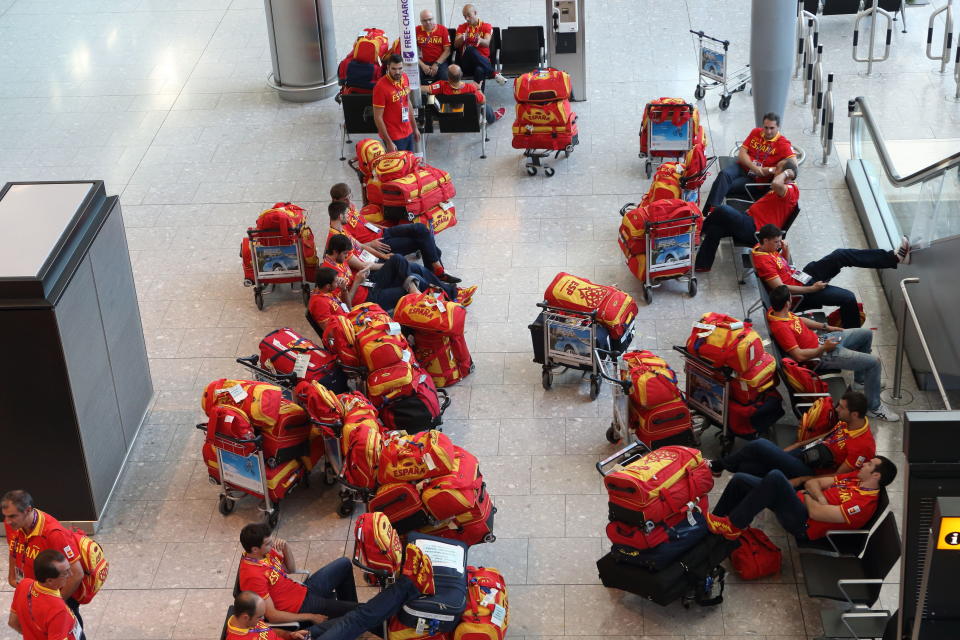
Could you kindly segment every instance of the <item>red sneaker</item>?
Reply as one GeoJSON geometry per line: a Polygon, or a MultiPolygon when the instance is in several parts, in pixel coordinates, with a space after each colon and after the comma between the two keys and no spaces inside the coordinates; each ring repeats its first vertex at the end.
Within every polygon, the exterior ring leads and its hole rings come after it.
{"type": "Polygon", "coordinates": [[[493,121],[498,121],[504,116],[506,112],[505,108],[502,107],[494,111],[495,120],[493,121]]]}
{"type": "Polygon", "coordinates": [[[470,306],[472,302],[472,298],[478,288],[477,284],[466,288],[459,288],[457,291],[456,301],[466,307],[470,306]]]}
{"type": "Polygon", "coordinates": [[[703,514],[710,532],[716,535],[720,535],[730,540],[735,540],[742,534],[742,530],[734,526],[726,516],[717,516],[708,512],[703,514]]]}
{"type": "Polygon", "coordinates": [[[433,595],[435,592],[435,586],[433,578],[432,561],[420,548],[413,544],[407,544],[405,552],[404,563],[400,573],[410,579],[421,593],[425,595],[433,595]]]}
{"type": "Polygon", "coordinates": [[[707,273],[711,271],[711,267],[704,267],[699,266],[695,267],[695,272],[698,273],[707,273]]]}

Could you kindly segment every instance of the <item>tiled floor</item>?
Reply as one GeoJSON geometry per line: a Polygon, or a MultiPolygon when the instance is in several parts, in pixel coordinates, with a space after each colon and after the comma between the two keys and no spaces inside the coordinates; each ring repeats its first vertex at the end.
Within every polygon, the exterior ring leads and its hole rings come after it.
{"type": "MultiPolygon", "coordinates": [[[[262,1],[256,0],[0,0],[0,137],[0,181],[102,178],[122,202],[157,397],[98,533],[112,564],[107,588],[84,610],[89,637],[130,640],[217,638],[238,557],[237,531],[257,513],[249,502],[228,518],[220,516],[199,455],[198,396],[206,381],[239,372],[232,358],[252,353],[261,335],[284,324],[309,333],[298,297],[283,292],[269,297],[264,312],[255,311],[250,290],[242,287],[238,250],[240,235],[263,207],[287,199],[308,207],[316,229],[322,229],[327,189],[335,182],[356,180],[337,158],[339,111],[332,101],[302,105],[281,102],[263,83],[270,66],[262,1]]],[[[804,597],[793,546],[768,517],[764,527],[788,550],[781,575],[751,585],[730,580],[723,605],[712,609],[663,608],[600,586],[593,563],[602,552],[606,501],[593,464],[612,450],[602,436],[613,410],[609,390],[590,403],[585,385],[571,374],[546,393],[531,357],[527,327],[545,285],[561,268],[640,293],[615,244],[619,207],[646,191],[636,139],[644,102],[661,95],[691,96],[696,79],[695,52],[686,30],[699,28],[732,40],[732,64],[747,61],[749,4],[741,0],[693,0],[653,3],[618,0],[590,0],[588,8],[588,102],[578,103],[582,144],[552,179],[525,176],[506,122],[493,126],[486,161],[472,137],[438,137],[430,142],[429,159],[455,176],[460,224],[439,237],[448,268],[481,288],[471,309],[467,338],[477,363],[476,373],[452,391],[444,431],[478,455],[498,508],[495,544],[475,547],[471,559],[505,569],[512,599],[510,637],[630,637],[795,640],[818,634],[818,604],[804,597]]],[[[826,70],[837,74],[837,139],[847,138],[846,98],[868,95],[888,138],[960,138],[960,106],[943,99],[955,89],[921,53],[928,8],[909,8],[910,34],[895,33],[892,56],[867,80],[850,58],[850,17],[823,19],[826,70]]],[[[726,249],[692,300],[677,282],[658,288],[652,305],[641,308],[636,343],[674,359],[670,347],[686,338],[690,321],[709,309],[741,316],[755,297],[754,284],[738,288],[726,249]]],[[[796,254],[812,259],[837,246],[863,247],[865,243],[836,160],[824,169],[807,162],[800,173],[803,212],[791,235],[796,254]]],[[[335,516],[336,495],[317,482],[287,502],[280,532],[312,569],[348,550],[349,522],[335,516]]],[[[715,151],[723,153],[752,126],[750,97],[739,93],[723,113],[713,92],[700,107],[715,151]]],[[[854,271],[839,278],[865,301],[886,371],[891,372],[895,329],[874,274],[854,271]]],[[[335,0],[339,51],[362,26],[377,25],[396,33],[395,3],[385,0],[335,0]]],[[[484,17],[498,25],[542,23],[544,3],[533,0],[489,0],[481,5],[484,17]]],[[[785,115],[785,134],[810,152],[815,149],[808,108],[792,104],[785,115]]],[[[899,425],[877,424],[880,450],[901,461],[899,425]]],[[[490,100],[510,106],[510,89],[493,87],[490,100]]],[[[895,607],[896,587],[886,589],[883,604],[895,607]]],[[[928,400],[906,381],[923,409],[928,400]]],[[[900,482],[892,494],[895,508],[901,504],[900,482]]]]}

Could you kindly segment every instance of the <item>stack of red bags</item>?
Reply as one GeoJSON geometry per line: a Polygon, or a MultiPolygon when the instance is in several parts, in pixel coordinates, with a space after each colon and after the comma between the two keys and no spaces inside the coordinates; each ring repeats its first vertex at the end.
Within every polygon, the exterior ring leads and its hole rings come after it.
{"type": "MultiPolygon", "coordinates": [[[[693,244],[699,245],[702,217],[697,204],[674,198],[655,200],[647,204],[635,207],[624,212],[618,235],[618,243],[632,273],[641,281],[645,281],[648,264],[646,253],[647,245],[647,223],[658,223],[650,232],[653,238],[667,238],[673,236],[681,236],[689,231],[691,223],[695,225],[695,236],[692,240],[693,244]],[[664,224],[677,219],[677,224],[664,224]]],[[[688,261],[682,261],[680,266],[656,270],[656,277],[667,277],[684,274],[691,269],[688,261]]]]}
{"type": "Polygon", "coordinates": [[[564,150],[578,143],[577,115],[570,106],[571,89],[570,78],[566,72],[550,68],[531,71],[522,75],[514,82],[514,92],[516,103],[516,118],[513,125],[512,147],[518,149],[564,150]]]}
{"type": "MultiPolygon", "coordinates": [[[[306,281],[313,282],[316,277],[316,270],[319,264],[314,235],[307,222],[305,209],[289,202],[277,202],[269,209],[262,211],[258,216],[255,227],[249,228],[263,231],[270,230],[276,232],[259,238],[257,242],[265,246],[280,246],[294,244],[298,235],[303,251],[303,258],[306,281]]],[[[245,280],[254,283],[254,267],[252,250],[249,237],[243,237],[241,245],[241,255],[245,280]]],[[[284,283],[292,280],[274,279],[272,283],[284,283]]]]}
{"type": "Polygon", "coordinates": [[[665,360],[649,351],[631,351],[623,354],[622,359],[625,366],[619,374],[622,380],[631,382],[628,397],[628,421],[638,440],[651,448],[657,448],[662,443],[682,441],[692,445],[692,423],[691,414],[677,385],[677,376],[665,360]]]}
{"type": "Polygon", "coordinates": [[[408,294],[399,300],[394,310],[394,320],[412,331],[414,351],[417,359],[438,387],[447,387],[457,383],[473,372],[473,362],[464,336],[466,308],[461,304],[447,300],[443,292],[429,291],[416,294],[408,294]]]}

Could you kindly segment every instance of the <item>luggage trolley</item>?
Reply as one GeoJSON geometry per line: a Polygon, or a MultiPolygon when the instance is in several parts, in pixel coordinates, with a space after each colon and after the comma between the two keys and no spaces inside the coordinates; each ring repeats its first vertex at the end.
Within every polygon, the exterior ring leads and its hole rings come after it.
{"type": "MultiPolygon", "coordinates": [[[[698,289],[698,283],[694,271],[697,249],[697,216],[690,216],[659,222],[645,221],[645,254],[647,261],[643,283],[643,299],[649,305],[653,298],[652,290],[662,285],[664,281],[671,279],[686,279],[690,298],[696,296],[698,289]]],[[[619,210],[622,217],[633,205],[629,203],[619,210]]]]}
{"type": "Polygon", "coordinates": [[[718,107],[722,111],[728,108],[733,94],[746,90],[751,81],[751,73],[749,64],[729,74],[727,70],[728,49],[730,44],[728,40],[721,40],[707,35],[702,31],[690,30],[690,33],[698,37],[699,75],[694,94],[697,101],[703,100],[707,90],[721,88],[721,96],[718,107]],[[723,48],[722,52],[704,44],[704,39],[719,44],[723,48]]]}
{"type": "Polygon", "coordinates": [[[300,234],[301,226],[292,228],[290,235],[280,235],[279,229],[248,229],[247,234],[249,239],[253,264],[253,280],[244,279],[244,286],[253,286],[255,303],[259,311],[263,309],[263,293],[269,288],[271,292],[276,284],[290,284],[292,289],[296,289],[295,285],[299,283],[304,306],[309,305],[310,291],[310,283],[307,278],[302,241],[300,234]]]}
{"type": "Polygon", "coordinates": [[[630,427],[629,418],[629,397],[630,383],[625,374],[628,369],[621,358],[611,358],[612,354],[596,349],[595,357],[601,377],[611,383],[613,399],[613,414],[611,424],[606,430],[605,437],[612,444],[618,444],[625,436],[628,444],[635,443],[649,450],[642,442],[636,440],[634,432],[630,427]],[[615,367],[612,373],[606,366],[615,362],[615,367]]]}
{"type": "Polygon", "coordinates": [[[675,345],[673,348],[684,358],[684,369],[686,381],[686,402],[689,408],[700,416],[704,421],[702,432],[712,424],[719,428],[718,438],[721,444],[722,455],[727,455],[732,448],[735,439],[729,427],[729,413],[730,387],[734,377],[732,370],[727,367],[718,367],[691,353],[684,347],[675,345]]]}
{"type": "Polygon", "coordinates": [[[640,158],[645,158],[644,171],[646,179],[651,179],[655,167],[667,161],[683,162],[687,154],[693,147],[696,133],[693,115],[695,108],[692,104],[673,102],[651,102],[645,105],[643,123],[640,131],[641,145],[640,158]],[[682,123],[674,124],[674,115],[678,111],[686,114],[686,118],[681,117],[682,123]],[[646,143],[646,150],[643,149],[644,138],[646,143]]]}

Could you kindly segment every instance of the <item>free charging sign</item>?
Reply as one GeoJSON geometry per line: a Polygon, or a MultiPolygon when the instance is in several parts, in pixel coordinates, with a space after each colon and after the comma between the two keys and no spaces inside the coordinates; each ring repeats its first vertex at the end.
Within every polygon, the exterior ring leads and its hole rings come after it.
{"type": "Polygon", "coordinates": [[[416,25],[418,20],[413,0],[398,0],[399,12],[400,40],[401,57],[403,58],[404,70],[408,77],[411,91],[415,95],[419,92],[420,86],[416,39],[416,25]]]}

